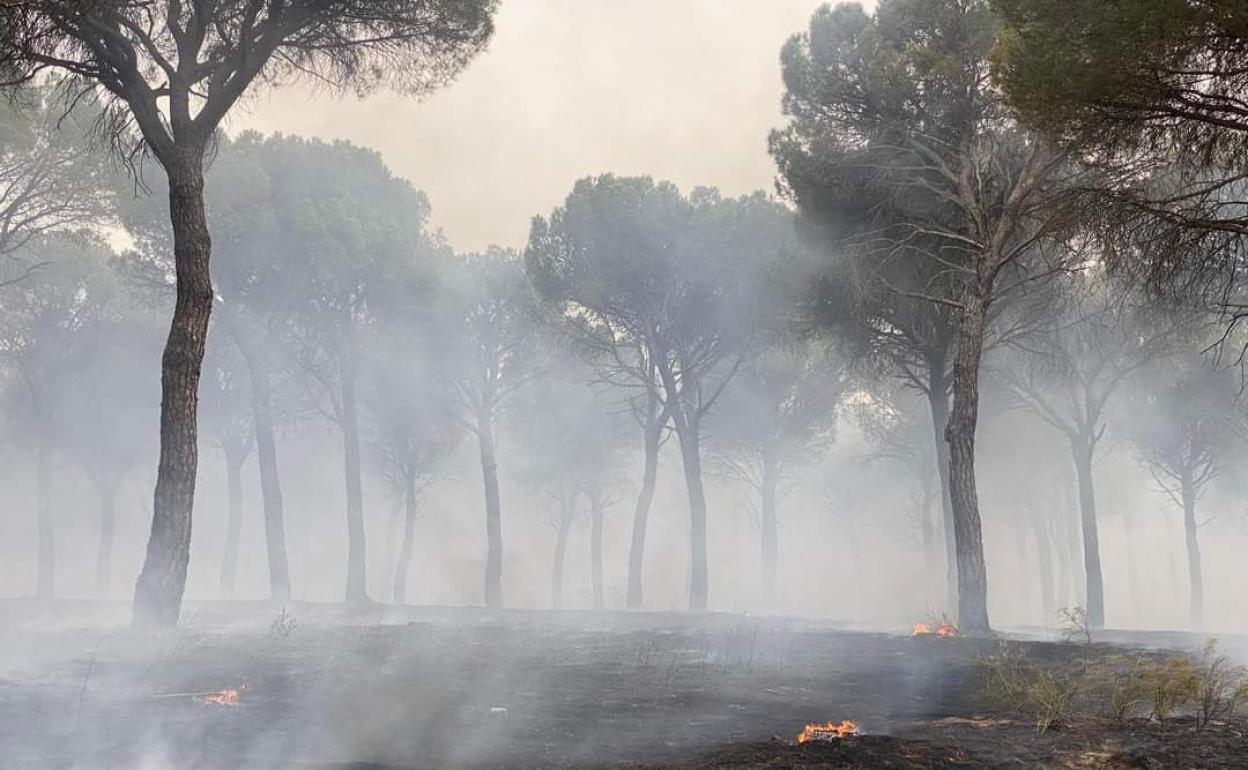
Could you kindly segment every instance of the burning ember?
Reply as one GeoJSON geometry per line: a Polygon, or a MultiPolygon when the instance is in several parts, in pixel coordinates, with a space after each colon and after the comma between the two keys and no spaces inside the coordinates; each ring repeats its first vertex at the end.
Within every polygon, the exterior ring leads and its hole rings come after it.
{"type": "Polygon", "coordinates": [[[824,724],[807,724],[801,732],[796,737],[797,744],[803,744],[813,741],[824,741],[828,742],[841,740],[847,737],[859,734],[859,729],[853,721],[845,720],[838,724],[831,722],[824,724]]]}
{"type": "Polygon", "coordinates": [[[234,706],[239,704],[240,698],[242,693],[246,688],[245,684],[235,689],[228,689],[213,693],[206,694],[199,696],[199,700],[206,704],[210,704],[226,706],[234,706]]]}
{"type": "Polygon", "coordinates": [[[912,629],[912,636],[922,636],[933,635],[944,638],[950,638],[958,636],[957,628],[951,624],[946,622],[936,625],[920,622],[914,625],[912,629]]]}

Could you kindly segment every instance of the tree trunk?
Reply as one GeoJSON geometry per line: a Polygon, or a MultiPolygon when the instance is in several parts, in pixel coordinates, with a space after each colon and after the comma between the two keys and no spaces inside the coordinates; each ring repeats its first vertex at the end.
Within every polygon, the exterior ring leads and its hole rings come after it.
{"type": "Polygon", "coordinates": [[[243,512],[242,471],[247,455],[240,445],[226,448],[227,490],[227,531],[220,577],[220,588],[225,595],[233,595],[235,588],[243,512]]]}
{"type": "Polygon", "coordinates": [[[591,578],[593,602],[593,609],[600,612],[605,608],[603,566],[603,545],[604,505],[601,493],[596,491],[588,495],[591,513],[591,578]]]}
{"type": "Polygon", "coordinates": [[[628,609],[640,609],[643,599],[643,581],[644,555],[648,518],[655,492],[660,444],[666,420],[665,416],[662,423],[656,418],[651,420],[646,427],[644,451],[645,455],[642,481],[635,508],[629,557],[628,576],[627,605],[628,609]]]}
{"type": "Polygon", "coordinates": [[[356,382],[356,364],[353,349],[341,352],[340,363],[341,395],[342,410],[341,421],[344,445],[344,466],[346,490],[346,514],[348,534],[348,553],[346,599],[347,603],[368,601],[366,576],[366,549],[361,472],[361,460],[356,382]]]}
{"type": "Polygon", "coordinates": [[[170,211],[174,242],[176,302],[162,361],[162,393],[160,427],[160,449],[153,505],[153,518],[144,563],[136,585],[132,622],[135,627],[171,627],[177,624],[189,563],[193,505],[197,466],[197,419],[198,387],[214,293],[209,270],[211,245],[203,202],[203,148],[183,150],[179,158],[168,164],[170,211]]]}
{"type": "Polygon", "coordinates": [[[55,597],[55,564],[56,558],[54,513],[51,500],[51,450],[42,441],[36,453],[36,476],[38,547],[37,581],[36,596],[42,600],[49,600],[55,597]]]}
{"type": "Polygon", "coordinates": [[[945,433],[949,449],[950,497],[953,511],[958,582],[958,623],[961,630],[972,637],[990,634],[987,601],[987,580],[975,472],[975,443],[978,418],[979,382],[985,324],[987,290],[981,286],[966,292],[959,328],[958,344],[953,369],[953,403],[945,433]]]}
{"type": "Polygon", "coordinates": [[[278,469],[272,403],[272,389],[268,365],[263,351],[257,349],[238,327],[236,322],[230,326],[234,340],[242,354],[249,373],[253,425],[262,498],[270,588],[270,597],[275,601],[288,601],[292,594],[285,532],[283,502],[278,469]]]}
{"type": "Polygon", "coordinates": [[[762,454],[761,514],[761,596],[763,603],[768,603],[774,596],[778,558],[777,490],[779,481],[779,462],[776,451],[769,446],[762,454]]]}
{"type": "Polygon", "coordinates": [[[945,598],[950,613],[956,614],[958,588],[957,571],[957,551],[952,502],[950,494],[949,457],[949,445],[944,438],[949,416],[949,399],[944,369],[944,358],[929,361],[929,388],[927,394],[932,422],[937,472],[939,479],[945,563],[945,598]]]}
{"type": "Polygon", "coordinates": [[[702,479],[699,427],[696,422],[682,421],[683,429],[677,429],[691,513],[690,536],[690,561],[689,610],[696,612],[704,612],[708,609],[709,587],[707,545],[707,509],[702,479]]]}
{"type": "Polygon", "coordinates": [[[494,609],[502,608],[503,603],[502,586],[501,582],[503,546],[501,527],[501,504],[493,428],[493,405],[487,401],[478,418],[478,430],[480,461],[483,477],[486,513],[487,559],[486,557],[484,595],[486,607],[494,609]]]}
{"type": "Polygon", "coordinates": [[[96,593],[100,596],[107,596],[110,590],[112,555],[115,536],[116,514],[116,500],[121,479],[119,474],[103,481],[98,488],[100,496],[100,538],[97,551],[96,578],[96,593]]]}
{"type": "Polygon", "coordinates": [[[1099,549],[1099,539],[1093,477],[1093,447],[1089,436],[1080,436],[1070,439],[1078,484],[1086,592],[1086,602],[1085,609],[1089,628],[1099,630],[1105,627],[1104,589],[1099,549]]]}
{"type": "Polygon", "coordinates": [[[415,476],[415,469],[409,466],[405,469],[404,486],[404,497],[405,511],[402,543],[396,566],[393,589],[395,604],[402,604],[406,603],[406,590],[409,567],[414,547],[414,534],[417,515],[417,506],[415,476]]]}
{"type": "Polygon", "coordinates": [[[1040,590],[1043,621],[1042,625],[1046,627],[1056,619],[1055,583],[1053,565],[1053,557],[1049,531],[1044,516],[1038,514],[1033,510],[1030,517],[1033,535],[1035,539],[1037,560],[1039,569],[1040,590]]]}
{"type": "Polygon", "coordinates": [[[698,391],[698,385],[688,372],[684,373],[679,384],[669,362],[658,367],[680,447],[690,509],[689,611],[702,612],[708,609],[709,591],[707,544],[707,510],[702,478],[700,450],[700,425],[701,413],[695,408],[690,415],[688,405],[682,402],[684,394],[698,391]]]}
{"type": "Polygon", "coordinates": [[[1198,527],[1196,517],[1197,492],[1193,483],[1191,470],[1185,469],[1180,477],[1181,493],[1184,515],[1184,526],[1188,565],[1190,596],[1190,621],[1193,629],[1200,629],[1203,624],[1203,577],[1198,538],[1198,527]]]}
{"type": "Polygon", "coordinates": [[[557,537],[553,560],[552,575],[552,609],[557,610],[562,609],[563,601],[563,576],[567,542],[571,521],[566,515],[557,527],[557,537]]]}
{"type": "Polygon", "coordinates": [[[1075,497],[1077,484],[1071,476],[1073,465],[1069,466],[1062,464],[1063,477],[1061,506],[1056,520],[1060,533],[1060,543],[1066,570],[1067,581],[1064,590],[1066,597],[1061,606],[1065,608],[1086,603],[1086,582],[1084,570],[1082,566],[1082,548],[1081,527],[1077,525],[1078,513],[1075,497]]]}

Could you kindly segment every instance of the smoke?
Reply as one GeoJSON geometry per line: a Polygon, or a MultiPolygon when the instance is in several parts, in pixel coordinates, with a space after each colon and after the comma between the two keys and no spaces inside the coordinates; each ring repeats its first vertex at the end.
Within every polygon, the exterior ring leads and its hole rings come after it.
{"type": "Polygon", "coordinates": [[[380,151],[394,170],[430,193],[436,223],[459,249],[480,250],[491,244],[523,246],[531,216],[557,206],[574,181],[588,173],[650,174],[689,187],[712,184],[731,196],[772,187],[775,170],[766,148],[767,131],[781,123],[780,47],[789,36],[803,28],[820,0],[747,0],[729,3],[701,0],[588,3],[577,0],[511,0],[501,5],[491,49],[472,64],[455,85],[420,103],[389,93],[309,111],[309,98],[328,101],[328,96],[294,88],[257,97],[231,119],[230,130],[280,131],[330,139],[345,139],[380,151]]]}

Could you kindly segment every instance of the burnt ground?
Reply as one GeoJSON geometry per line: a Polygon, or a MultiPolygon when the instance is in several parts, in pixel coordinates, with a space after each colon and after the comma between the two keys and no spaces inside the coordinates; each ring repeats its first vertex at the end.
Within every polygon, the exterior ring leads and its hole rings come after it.
{"type": "MultiPolygon", "coordinates": [[[[286,636],[268,627],[277,610],[264,604],[193,606],[183,630],[156,635],[117,630],[51,628],[68,618],[90,624],[96,604],[41,610],[0,602],[0,768],[145,770],[271,768],[382,770],[437,767],[492,768],[1013,768],[1248,768],[1248,738],[1243,725],[1226,725],[1199,732],[1181,718],[1161,724],[1084,721],[1039,735],[1024,719],[984,711],[977,656],[992,652],[995,642],[860,633],[797,621],[708,616],[375,608],[356,612],[298,604],[292,611],[298,625],[286,636]],[[805,722],[855,719],[865,734],[836,744],[796,746],[791,740],[805,722]],[[244,686],[236,706],[206,703],[197,694],[244,686]]],[[[1071,645],[1033,643],[1031,655],[1058,660],[1081,652],[1071,645]]]]}

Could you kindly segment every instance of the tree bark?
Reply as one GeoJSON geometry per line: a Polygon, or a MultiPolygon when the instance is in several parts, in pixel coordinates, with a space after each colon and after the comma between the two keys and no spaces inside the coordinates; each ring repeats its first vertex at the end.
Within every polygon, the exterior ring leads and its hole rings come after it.
{"type": "Polygon", "coordinates": [[[51,449],[42,440],[36,454],[36,478],[38,545],[37,583],[36,592],[37,597],[42,600],[49,600],[55,597],[55,564],[56,560],[54,511],[51,500],[51,449]]]}
{"type": "Polygon", "coordinates": [[[265,353],[257,349],[234,322],[230,327],[236,344],[241,352],[249,374],[253,429],[255,441],[262,498],[269,575],[270,597],[275,601],[288,601],[292,594],[284,521],[284,507],[278,468],[272,402],[272,388],[268,364],[264,357],[265,353]]]}
{"type": "Polygon", "coordinates": [[[119,474],[102,481],[98,488],[100,496],[100,538],[97,551],[96,576],[96,594],[106,597],[110,590],[112,555],[115,536],[116,514],[116,500],[121,479],[119,474]]]}
{"type": "Polygon", "coordinates": [[[243,513],[242,470],[247,455],[242,445],[226,447],[227,491],[227,530],[220,576],[220,588],[225,595],[233,595],[236,583],[237,568],[243,513]]]}
{"type": "Polygon", "coordinates": [[[605,511],[601,493],[596,491],[589,494],[589,499],[591,515],[591,578],[593,605],[594,611],[602,611],[605,606],[605,598],[603,568],[603,531],[605,511]]]}
{"type": "Polygon", "coordinates": [[[341,423],[344,445],[344,466],[346,490],[346,513],[348,536],[348,553],[346,599],[347,603],[368,601],[366,576],[366,550],[361,473],[361,457],[359,433],[358,406],[356,391],[356,364],[353,350],[342,351],[340,359],[340,371],[342,408],[341,423]]]}
{"type": "Polygon", "coordinates": [[[707,610],[709,602],[709,587],[707,541],[707,508],[702,478],[699,428],[696,422],[682,421],[684,428],[678,428],[678,438],[681,450],[682,461],[690,507],[690,564],[689,611],[702,612],[707,610]]]}
{"type": "Polygon", "coordinates": [[[1180,490],[1184,513],[1184,525],[1190,594],[1190,621],[1193,629],[1200,629],[1203,625],[1203,576],[1198,537],[1198,526],[1196,516],[1197,493],[1190,470],[1185,468],[1180,476],[1180,490]]]}
{"type": "Polygon", "coordinates": [[[950,485],[949,445],[945,439],[945,433],[949,418],[949,399],[943,356],[929,361],[929,386],[927,394],[932,422],[937,472],[939,478],[945,565],[945,597],[950,613],[956,613],[958,589],[957,568],[957,548],[950,485]]]}
{"type": "Polygon", "coordinates": [[[961,630],[972,637],[990,634],[987,601],[987,580],[975,472],[975,443],[978,419],[979,381],[985,326],[987,288],[976,286],[966,292],[959,327],[958,345],[953,368],[953,403],[945,433],[949,449],[950,498],[953,512],[958,583],[958,623],[961,630]]]}
{"type": "Polygon", "coordinates": [[[132,622],[135,627],[171,627],[177,624],[189,561],[193,506],[198,457],[197,434],[198,387],[214,293],[209,270],[211,246],[203,202],[203,147],[181,149],[178,157],[166,163],[169,182],[170,215],[174,240],[176,302],[162,361],[162,395],[160,425],[160,451],[154,497],[152,524],[143,567],[136,585],[132,622]]]}
{"type": "Polygon", "coordinates": [[[1080,512],[1086,593],[1086,615],[1089,628],[1096,630],[1105,628],[1105,613],[1103,579],[1099,549],[1099,537],[1093,477],[1093,446],[1089,436],[1076,436],[1071,439],[1072,454],[1075,466],[1079,493],[1080,512]]]}
{"type": "Polygon", "coordinates": [[[651,418],[646,427],[644,443],[644,467],[641,487],[637,498],[633,521],[632,535],[629,555],[627,605],[628,609],[640,609],[643,599],[643,583],[644,555],[648,518],[655,492],[660,445],[666,418],[662,422],[657,418],[651,418]]]}
{"type": "Polygon", "coordinates": [[[503,547],[501,525],[501,505],[494,435],[492,402],[487,401],[478,417],[478,432],[480,461],[483,479],[486,513],[487,555],[485,568],[484,595],[486,607],[494,609],[502,608],[503,602],[502,585],[501,580],[503,547]]]}
{"type": "Polygon", "coordinates": [[[777,491],[779,482],[779,460],[774,447],[767,447],[762,454],[761,501],[761,598],[765,604],[774,597],[778,559],[777,491]]]}
{"type": "Polygon", "coordinates": [[[417,513],[417,506],[415,476],[415,470],[412,466],[404,470],[404,502],[405,506],[404,527],[401,547],[396,566],[393,590],[395,604],[402,604],[406,603],[406,590],[409,567],[414,547],[414,536],[417,513]]]}
{"type": "Polygon", "coordinates": [[[695,612],[706,612],[709,602],[709,589],[707,543],[707,509],[702,477],[700,450],[700,409],[683,402],[685,394],[698,392],[698,384],[689,372],[683,372],[679,385],[670,362],[664,362],[657,367],[663,386],[680,447],[690,509],[689,610],[695,612]]]}

